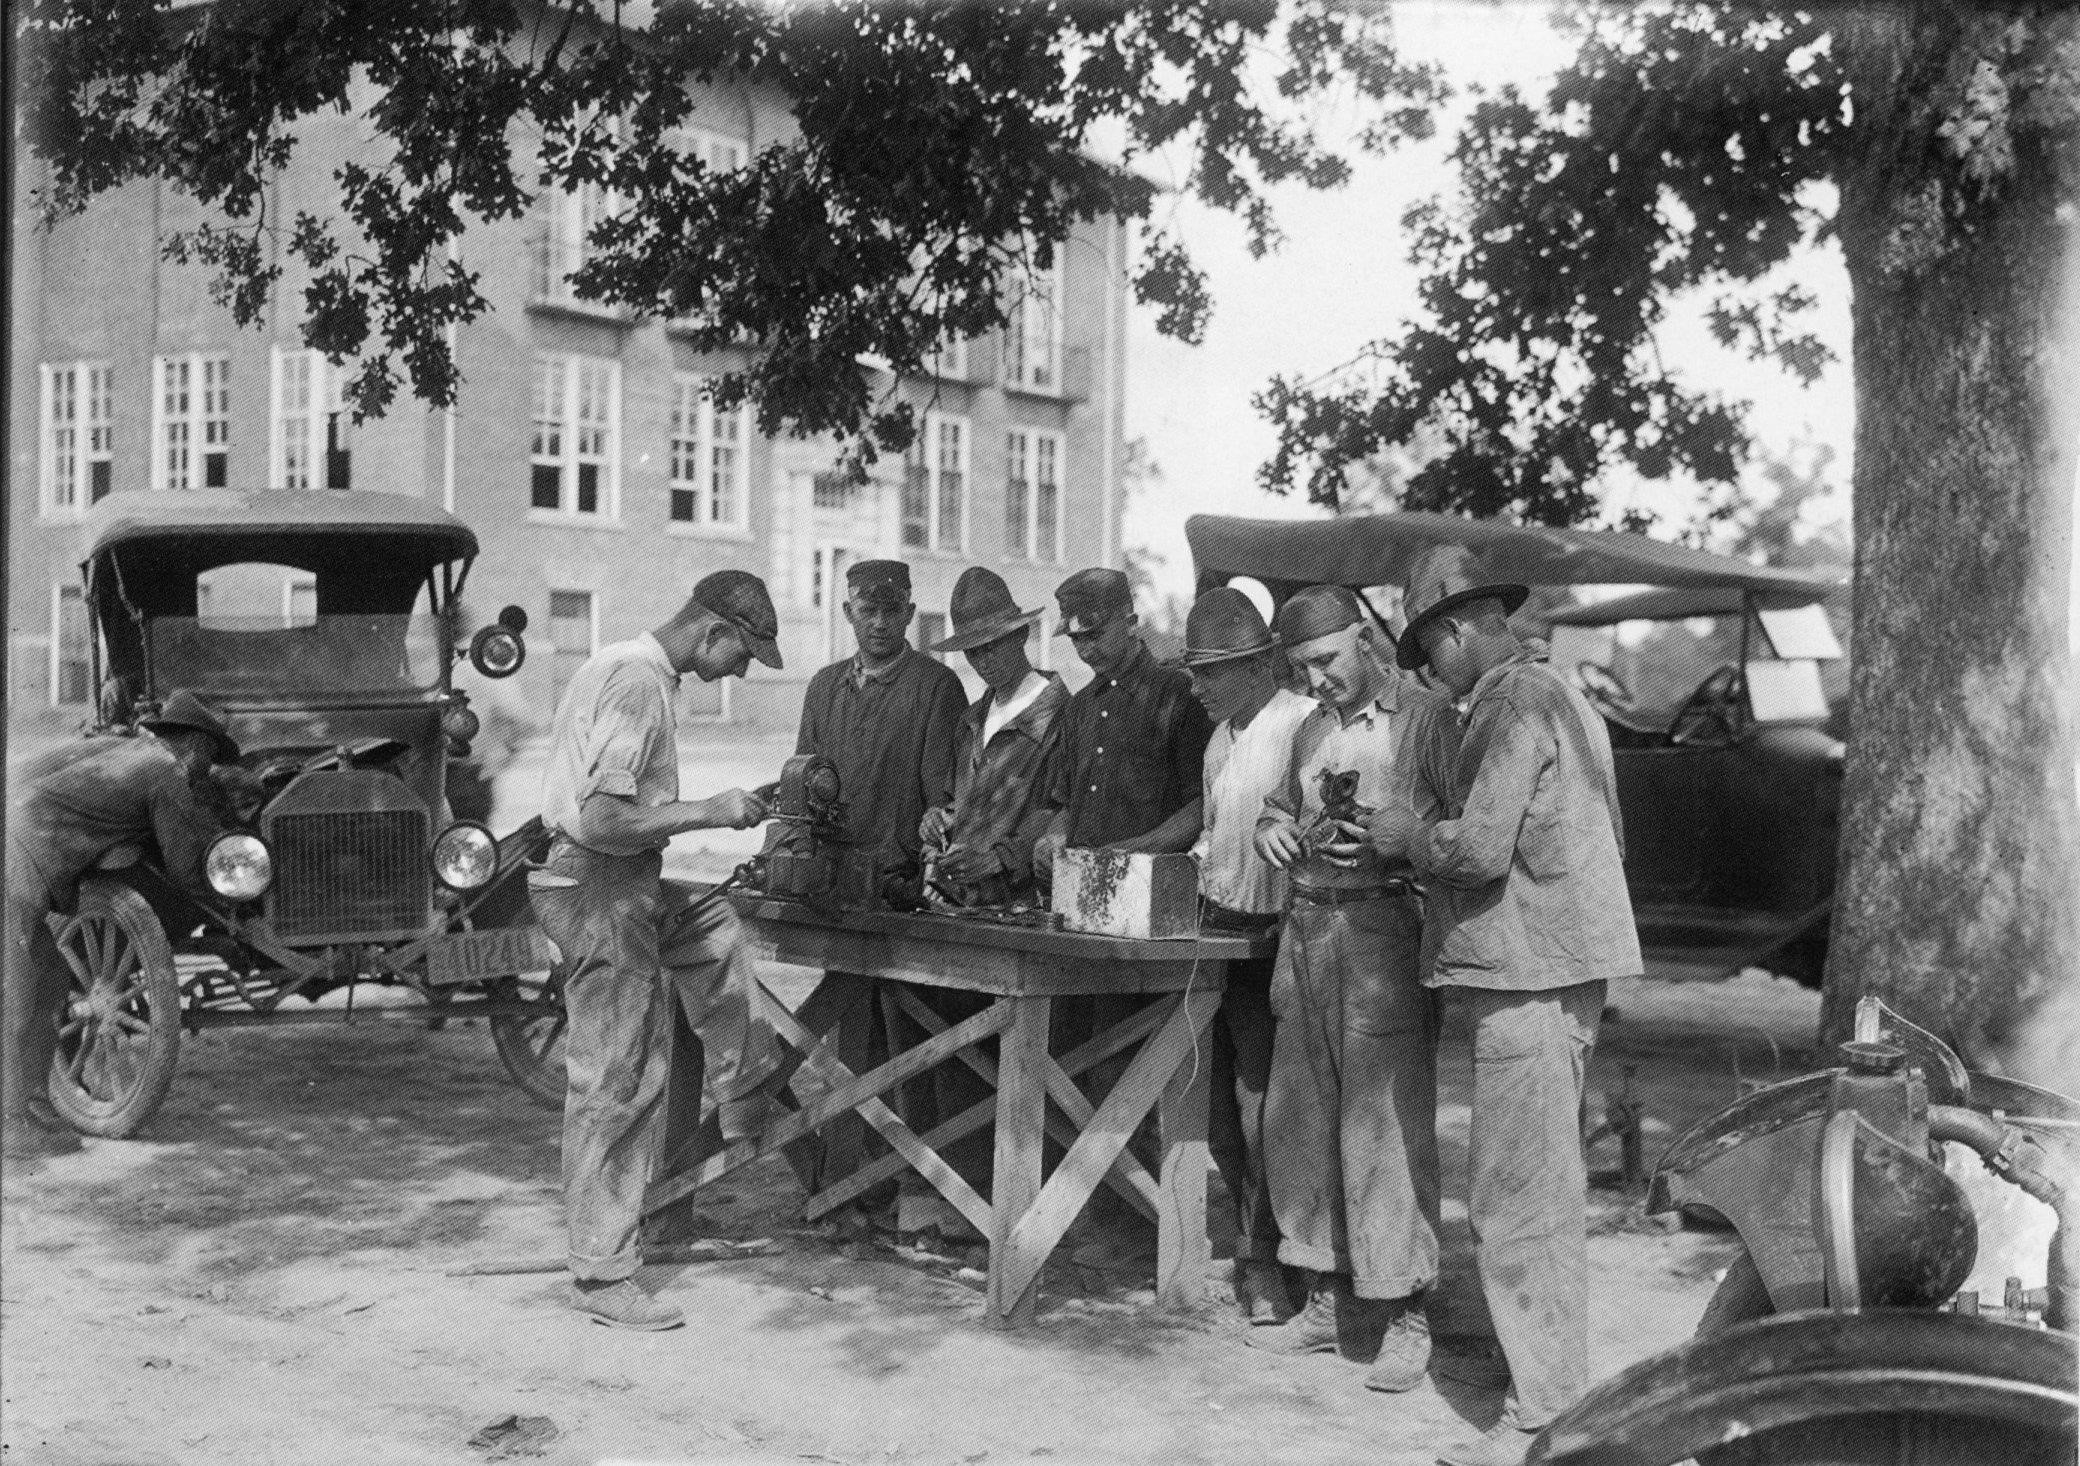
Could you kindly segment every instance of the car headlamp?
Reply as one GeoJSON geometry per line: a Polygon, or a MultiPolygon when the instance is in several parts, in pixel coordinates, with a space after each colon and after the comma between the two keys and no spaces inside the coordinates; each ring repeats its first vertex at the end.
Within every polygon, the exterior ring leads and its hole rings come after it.
{"type": "Polygon", "coordinates": [[[259,836],[245,832],[227,832],[217,837],[207,849],[204,866],[207,883],[216,894],[226,899],[243,902],[258,900],[271,885],[274,874],[272,853],[259,836]]]}
{"type": "Polygon", "coordinates": [[[496,874],[498,861],[498,847],[495,839],[483,826],[468,822],[459,822],[446,828],[434,843],[431,857],[434,874],[447,887],[460,891],[476,890],[489,883],[496,874]]]}
{"type": "Polygon", "coordinates": [[[511,676],[520,669],[525,660],[525,644],[518,633],[503,624],[483,627],[472,637],[467,658],[480,674],[495,679],[511,676]]]}

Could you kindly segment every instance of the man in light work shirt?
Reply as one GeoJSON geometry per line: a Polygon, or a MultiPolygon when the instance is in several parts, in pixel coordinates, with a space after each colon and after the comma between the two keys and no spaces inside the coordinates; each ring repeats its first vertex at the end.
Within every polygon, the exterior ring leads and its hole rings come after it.
{"type": "Polygon", "coordinates": [[[1525,586],[1495,582],[1461,546],[1428,551],[1411,570],[1399,662],[1411,671],[1427,664],[1465,707],[1463,732],[1439,735],[1438,757],[1419,758],[1411,802],[1385,801],[1370,822],[1373,844],[1384,860],[1409,859],[1425,876],[1440,930],[1435,978],[1470,1019],[1474,1053],[1468,1208],[1482,1284],[1512,1380],[1503,1416],[1489,1434],[1442,1457],[1451,1466],[1516,1466],[1536,1432],[1577,1401],[1587,1386],[1585,1165],[1577,1119],[1608,980],[1641,973],[1642,963],[1622,868],[1622,833],[1609,740],[1602,720],[1573,686],[1523,649],[1505,618],[1526,596],[1525,586]]]}
{"type": "MultiPolygon", "coordinates": [[[[804,699],[796,752],[826,756],[837,768],[847,809],[848,837],[873,856],[877,879],[916,877],[920,851],[919,824],[924,811],[950,798],[953,775],[953,744],[966,698],[960,678],[951,668],[910,648],[906,634],[915,614],[909,567],[898,560],[864,560],[847,567],[844,615],[856,642],[855,654],[822,668],[812,677],[804,699]]],[[[843,1008],[836,1037],[836,1056],[856,1073],[866,1073],[887,1057],[890,1042],[877,1007],[878,984],[859,974],[834,974],[843,1008]]],[[[825,1128],[805,1156],[817,1156],[816,1179],[835,1179],[862,1164],[868,1144],[863,1122],[849,1113],[825,1128]]]]}
{"type": "Polygon", "coordinates": [[[561,953],[568,1016],[563,1171],[574,1306],[600,1323],[638,1329],[669,1328],[683,1321],[680,1313],[635,1286],[644,1195],[661,1140],[675,994],[704,1052],[703,1090],[730,1136],[732,1108],[750,1105],[776,1064],[776,1045],[754,1006],[755,976],[736,916],[724,900],[661,877],[663,849],[673,835],[702,828],[749,828],[767,817],[758,797],[736,788],[694,802],[680,799],[674,697],[686,672],[708,681],[743,675],[752,657],[778,669],[777,620],[763,581],[743,571],[722,571],[703,578],[679,613],[656,630],[599,650],[575,675],[556,714],[543,788],[543,819],[554,835],[543,869],[530,876],[531,899],[540,924],[561,953]]]}
{"type": "MultiPolygon", "coordinates": [[[[1204,826],[1197,847],[1202,926],[1206,931],[1257,936],[1276,933],[1286,901],[1286,877],[1255,850],[1256,824],[1266,799],[1286,785],[1295,730],[1315,704],[1276,684],[1276,643],[1255,605],[1239,590],[1221,586],[1198,598],[1187,617],[1183,663],[1197,698],[1214,724],[1204,760],[1204,826]]],[[[1235,1291],[1238,1304],[1253,1323],[1276,1324],[1292,1311],[1278,1257],[1278,1230],[1265,1180],[1264,1112],[1275,1030],[1268,997],[1275,958],[1231,963],[1211,1045],[1209,1144],[1236,1212],[1235,1291]]]]}
{"type": "Polygon", "coordinates": [[[1270,998],[1277,1023],[1264,1142],[1283,1261],[1314,1274],[1307,1306],[1283,1326],[1254,1331],[1247,1342],[1282,1352],[1341,1352],[1374,1359],[1366,1386],[1395,1393],[1414,1388],[1426,1375],[1430,1349],[1424,1294],[1437,1275],[1439,1186],[1435,1125],[1435,1011],[1423,979],[1422,912],[1408,862],[1374,852],[1357,822],[1365,808],[1408,801],[1411,757],[1451,715],[1443,700],[1390,672],[1374,654],[1374,631],[1353,591],[1340,586],[1312,586],[1293,595],[1276,617],[1279,637],[1319,705],[1298,727],[1285,787],[1267,802],[1258,829],[1258,850],[1289,876],[1289,909],[1270,998]]]}

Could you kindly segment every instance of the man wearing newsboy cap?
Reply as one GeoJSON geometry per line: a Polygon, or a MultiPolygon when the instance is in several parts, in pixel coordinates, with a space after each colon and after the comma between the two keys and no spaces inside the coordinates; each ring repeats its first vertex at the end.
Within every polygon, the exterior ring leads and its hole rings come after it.
{"type": "Polygon", "coordinates": [[[681,799],[675,698],[684,674],[711,681],[744,675],[752,658],[779,669],[776,613],[762,580],[730,569],[703,577],[678,613],[654,630],[601,649],[574,673],[554,720],[542,791],[543,818],[553,837],[543,868],[529,875],[531,902],[541,926],[561,954],[565,974],[567,1095],[563,1131],[563,1171],[573,1307],[599,1323],[634,1329],[670,1328],[683,1321],[679,1311],[642,1291],[632,1279],[642,1262],[638,1231],[663,1119],[675,996],[703,1045],[703,1092],[727,1137],[741,1127],[732,1117],[755,1109],[777,1064],[776,1043],[754,1006],[755,974],[737,919],[725,900],[661,878],[663,849],[674,834],[701,829],[752,827],[768,814],[757,796],[737,788],[692,801],[681,799]]]}
{"type": "Polygon", "coordinates": [[[1336,1352],[1371,1362],[1366,1387],[1389,1392],[1412,1390],[1425,1379],[1431,1349],[1424,1296],[1438,1275],[1439,1178],[1435,1128],[1435,1009],[1423,979],[1422,905],[1407,860],[1379,855],[1366,842],[1362,814],[1385,803],[1408,803],[1415,756],[1451,718],[1444,700],[1384,667],[1375,651],[1378,632],[1353,590],[1322,584],[1296,592],[1279,611],[1275,629],[1319,705],[1296,730],[1287,777],[1266,803],[1258,827],[1258,849],[1288,876],[1288,907],[1271,1000],[1277,1021],[1267,1106],[1265,1150],[1283,1261],[1314,1276],[1308,1304],[1286,1325],[1251,1333],[1246,1343],[1283,1352],[1336,1352]]]}
{"type": "Polygon", "coordinates": [[[1490,576],[1465,547],[1440,546],[1420,556],[1410,572],[1398,661],[1407,669],[1427,667],[1466,706],[1459,734],[1440,729],[1430,757],[1418,758],[1414,799],[1384,801],[1369,826],[1381,859],[1406,859],[1423,873],[1440,930],[1434,980],[1468,1018],[1473,1055],[1468,1207],[1482,1283],[1511,1380],[1502,1418],[1487,1435],[1441,1458],[1455,1466],[1516,1466],[1538,1431],[1582,1396],[1587,1383],[1585,1168],[1578,1123],[1585,1074],[1609,979],[1640,974],[1642,963],[1622,868],[1622,836],[1610,745],[1603,721],[1567,680],[1526,652],[1505,619],[1526,598],[1526,587],[1490,576]]]}

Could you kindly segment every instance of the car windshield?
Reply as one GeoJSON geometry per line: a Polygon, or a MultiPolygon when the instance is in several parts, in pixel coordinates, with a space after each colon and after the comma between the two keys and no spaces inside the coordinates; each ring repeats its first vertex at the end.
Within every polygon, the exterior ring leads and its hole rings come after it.
{"type": "Polygon", "coordinates": [[[283,626],[283,617],[210,618],[162,617],[149,622],[152,676],[159,691],[183,687],[204,695],[270,699],[422,694],[440,687],[446,643],[440,619],[430,614],[317,615],[298,625],[283,626]]]}

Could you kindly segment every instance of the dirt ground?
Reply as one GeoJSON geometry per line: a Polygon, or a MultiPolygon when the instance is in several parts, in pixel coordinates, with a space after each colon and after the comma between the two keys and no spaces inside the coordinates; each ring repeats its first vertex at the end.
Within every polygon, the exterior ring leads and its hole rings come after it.
{"type": "MultiPolygon", "coordinates": [[[[560,1257],[557,1119],[511,1087],[482,1028],[371,1026],[220,1031],[185,1043],[175,1089],[144,1139],[88,1142],[85,1152],[5,1177],[0,1293],[0,1455],[28,1466],[542,1461],[546,1463],[1091,1461],[1416,1463],[1493,1417],[1498,1400],[1447,1382],[1390,1398],[1361,1389],[1362,1367],[1328,1356],[1281,1360],[1245,1350],[1226,1299],[1224,1263],[1200,1312],[1164,1314],[1152,1308],[1147,1236],[1066,1245],[1044,1278],[1039,1325],[1014,1335],[984,1329],[971,1256],[901,1254],[887,1237],[848,1238],[791,1220],[798,1193],[784,1164],[768,1161],[695,1198],[710,1236],[770,1239],[770,1254],[651,1270],[664,1296],[687,1310],[688,1328],[644,1336],[590,1326],[562,1307],[560,1275],[450,1276],[472,1261],[560,1257]],[[512,1416],[548,1421],[473,1447],[472,1436],[512,1416]]],[[[1614,993],[1591,1084],[1591,1116],[1630,1078],[1648,1116],[1650,1160],[1674,1132],[1733,1097],[1738,1083],[1805,1068],[1815,997],[1758,973],[1718,985],[1632,982],[1614,993]]],[[[1686,1338],[1731,1250],[1723,1236],[1662,1230],[1618,1187],[1592,1193],[1593,1365],[1598,1378],[1686,1338]]],[[[1436,1314],[1444,1333],[1479,1333],[1462,1202],[1467,1083],[1462,1036],[1447,1030],[1440,1120],[1447,1162],[1447,1275],[1436,1314]]],[[[1591,1166],[1615,1169],[1617,1146],[1600,1141],[1591,1166]]]]}

